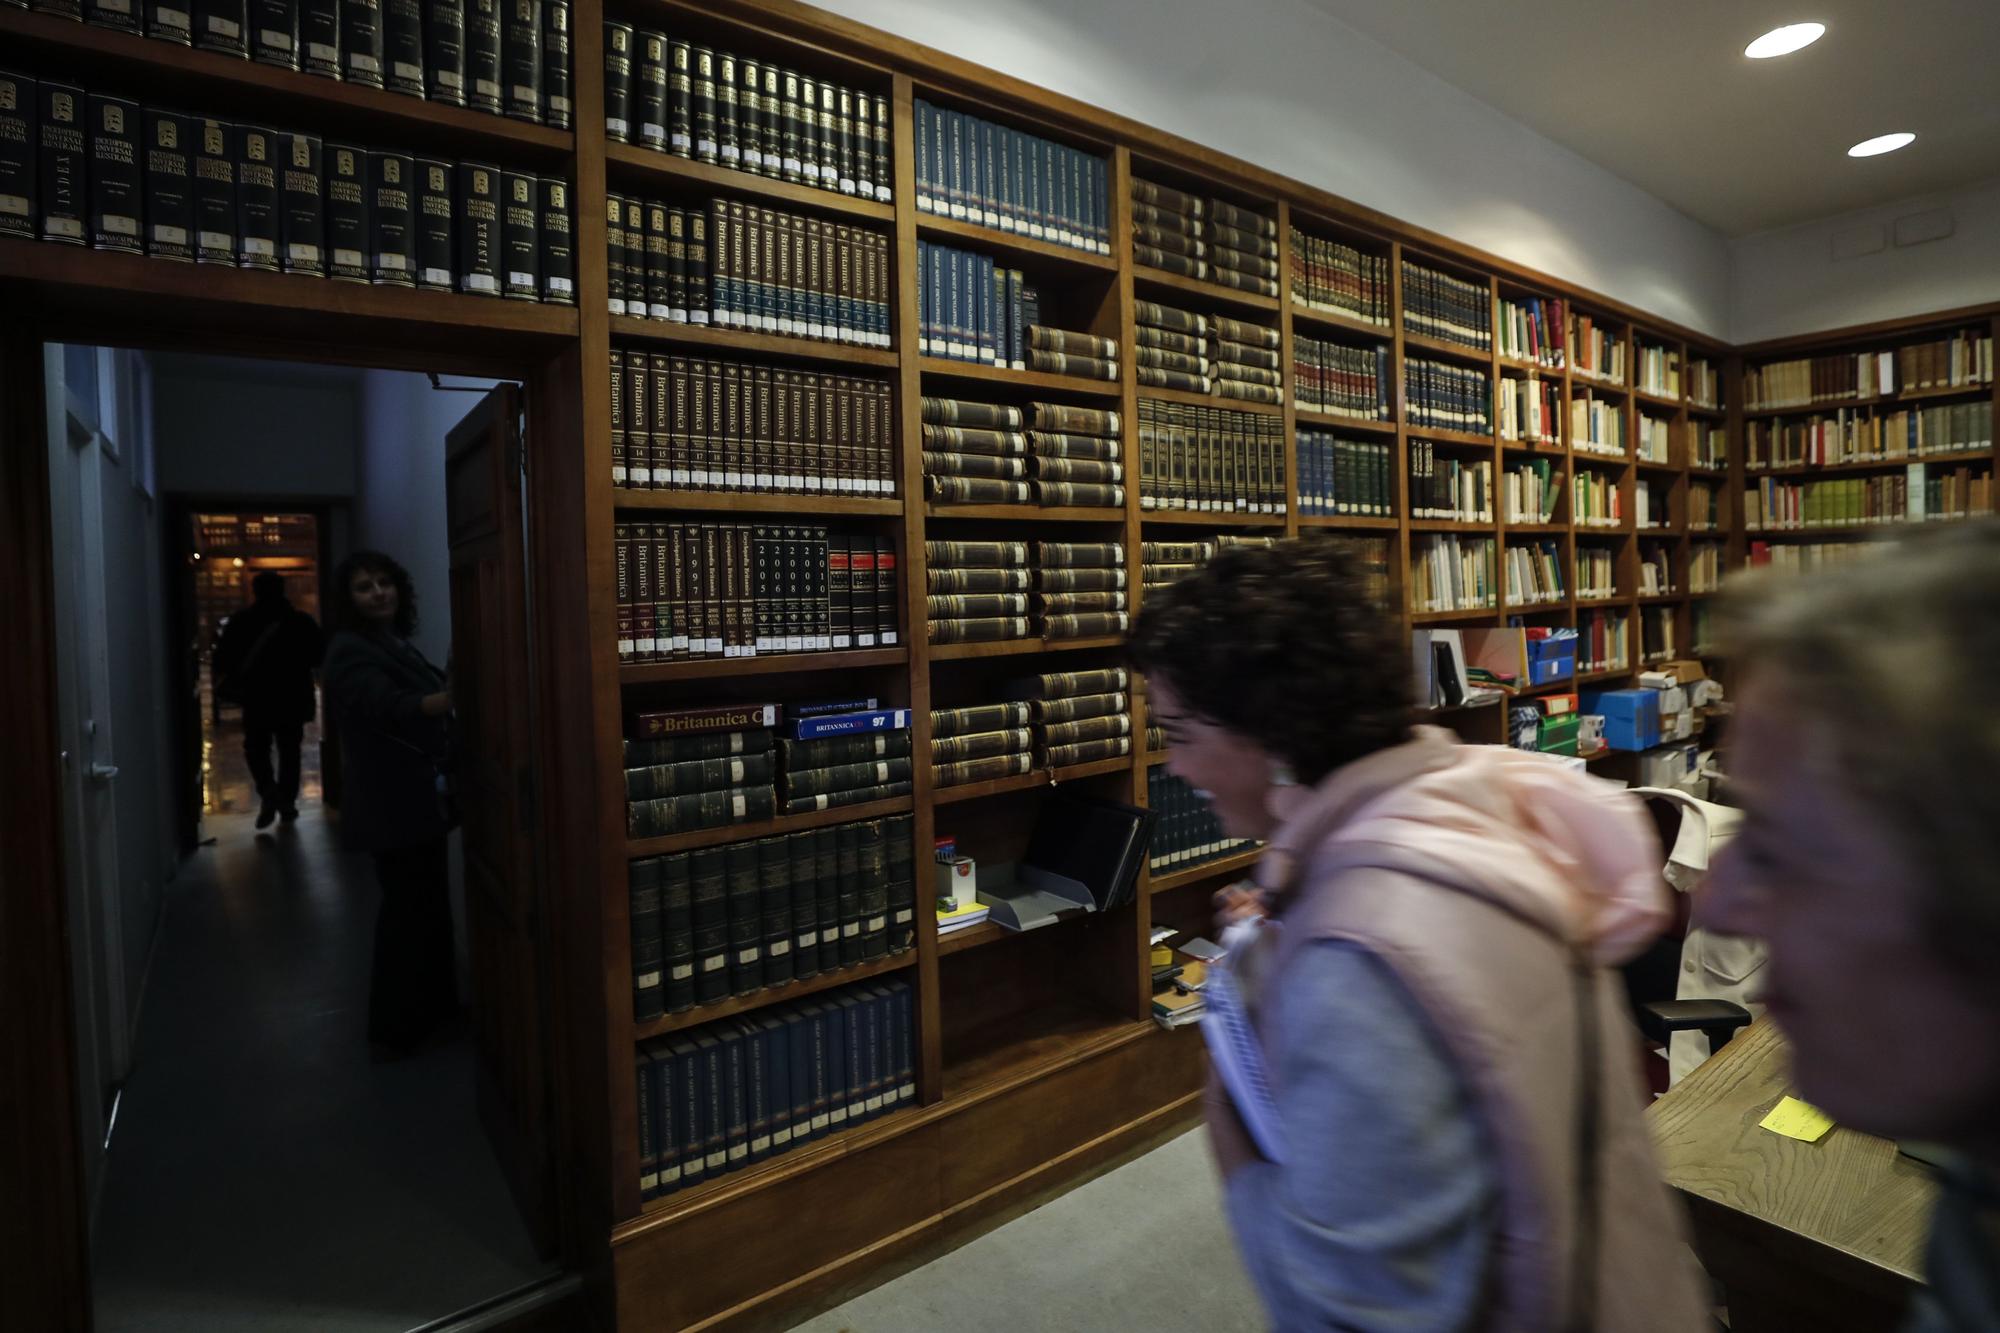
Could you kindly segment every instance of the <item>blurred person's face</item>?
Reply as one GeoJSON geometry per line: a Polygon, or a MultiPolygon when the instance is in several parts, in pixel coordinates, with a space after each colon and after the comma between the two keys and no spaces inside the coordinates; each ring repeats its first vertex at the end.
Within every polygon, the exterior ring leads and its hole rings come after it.
{"type": "Polygon", "coordinates": [[[388,624],[393,622],[398,610],[399,598],[394,580],[388,572],[365,569],[357,569],[352,576],[349,592],[354,605],[364,617],[377,624],[388,624]]]}
{"type": "Polygon", "coordinates": [[[1754,677],[1739,695],[1728,767],[1747,818],[1718,859],[1696,908],[1696,923],[1709,929],[1763,939],[1769,946],[1768,989],[1760,997],[1792,1043],[1793,1077],[1801,1094],[1841,1122],[1881,1135],[1991,1145],[2000,1116],[2000,1020],[1969,983],[1938,956],[1927,934],[1921,906],[1930,887],[1880,812],[1853,791],[1832,746],[1830,728],[1870,724],[1864,716],[1813,719],[1792,703],[1781,677],[1754,677]]]}
{"type": "Polygon", "coordinates": [[[1147,677],[1148,721],[1163,728],[1170,751],[1168,770],[1207,796],[1231,837],[1267,839],[1275,824],[1266,806],[1272,759],[1260,746],[1241,735],[1189,712],[1164,676],[1147,677]]]}

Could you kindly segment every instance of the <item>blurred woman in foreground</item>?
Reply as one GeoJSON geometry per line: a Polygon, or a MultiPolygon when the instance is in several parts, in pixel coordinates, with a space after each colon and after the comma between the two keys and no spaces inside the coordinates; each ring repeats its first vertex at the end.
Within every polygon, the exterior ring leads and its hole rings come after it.
{"type": "Polygon", "coordinates": [[[1207,1112],[1239,1248],[1276,1327],[1372,1330],[1689,1330],[1706,1327],[1694,1271],[1646,1138],[1633,1031],[1612,966],[1644,946],[1668,917],[1657,840],[1636,799],[1547,758],[1503,747],[1459,745],[1449,731],[1410,727],[1410,655],[1394,620],[1368,597],[1359,564],[1337,541],[1308,539],[1224,553],[1186,580],[1146,596],[1131,642],[1152,721],[1166,728],[1173,772],[1207,794],[1231,835],[1268,840],[1247,912],[1263,923],[1219,978],[1241,994],[1249,1024],[1239,1043],[1213,1010],[1202,1029],[1219,1060],[1256,1066],[1269,1098],[1212,1088],[1207,1112]]]}
{"type": "Polygon", "coordinates": [[[1932,1333],[2000,1330],[2000,712],[1991,695],[2000,655],[2000,522],[1982,519],[1913,537],[1878,555],[1823,573],[1749,581],[1732,595],[1725,648],[1740,682],[1727,766],[1745,823],[1712,871],[1696,918],[1713,930],[1761,938],[1770,949],[1764,1002],[1790,1042],[1795,1083],[1803,1096],[1854,1129],[1945,1145],[1958,1153],[1937,1208],[1926,1266],[1928,1284],[1911,1327],[1932,1333]]]}

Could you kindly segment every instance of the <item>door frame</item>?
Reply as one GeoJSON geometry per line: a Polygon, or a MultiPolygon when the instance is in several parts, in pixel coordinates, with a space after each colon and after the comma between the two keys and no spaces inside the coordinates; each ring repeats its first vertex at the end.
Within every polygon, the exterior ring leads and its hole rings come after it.
{"type": "Polygon", "coordinates": [[[0,665],[0,735],[7,735],[19,795],[0,805],[0,1010],[10,1017],[0,1063],[0,1323],[62,1330],[91,1327],[90,1254],[77,1097],[60,772],[53,590],[55,576],[42,385],[42,347],[57,342],[173,350],[518,380],[527,403],[526,455],[532,499],[526,559],[534,622],[535,736],[537,885],[547,929],[546,1077],[555,1156],[554,1222],[560,1260],[594,1287],[587,1305],[600,1322],[608,1311],[611,1157],[602,1127],[609,1122],[602,910],[595,887],[605,879],[599,823],[587,542],[594,500],[573,438],[584,418],[586,372],[578,340],[522,341],[503,352],[424,345],[421,339],[276,339],[170,319],[143,324],[88,310],[80,315],[29,283],[0,283],[0,303],[12,316],[0,330],[0,518],[16,551],[0,567],[0,665]]]}

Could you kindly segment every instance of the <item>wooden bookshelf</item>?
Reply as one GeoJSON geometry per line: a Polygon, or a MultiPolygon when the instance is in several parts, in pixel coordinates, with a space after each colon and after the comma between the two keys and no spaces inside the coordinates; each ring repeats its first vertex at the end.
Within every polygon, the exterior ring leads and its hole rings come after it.
{"type": "MultiPolygon", "coordinates": [[[[1399,626],[1501,624],[1502,608],[1412,611],[1411,550],[1424,533],[1554,536],[1611,546],[1618,587],[1635,588],[1639,545],[1628,526],[1548,525],[1409,520],[1409,443],[1424,440],[1493,459],[1540,455],[1611,474],[1628,506],[1638,472],[1630,458],[1411,425],[1402,407],[1401,371],[1410,355],[1557,384],[1560,412],[1586,394],[1617,406],[1630,432],[1641,409],[1729,427],[1728,467],[1642,470],[1721,484],[1729,565],[1740,564],[1748,545],[1876,534],[1885,527],[1745,533],[1741,359],[1769,360],[1819,346],[1888,345],[1926,330],[1992,324],[2000,306],[1743,350],[1149,127],[790,0],[654,0],[642,22],[697,34],[702,42],[886,93],[892,110],[893,203],[865,200],[605,141],[602,117],[602,21],[636,16],[584,0],[573,11],[575,131],[526,124],[1,7],[10,66],[205,114],[560,176],[575,185],[576,307],[347,284],[0,240],[0,307],[14,312],[20,364],[38,366],[37,338],[479,374],[526,384],[535,521],[525,577],[537,594],[537,734],[568,738],[536,755],[535,860],[553,867],[531,907],[539,935],[507,962],[549,989],[539,1025],[500,1044],[537,1053],[532,1093],[565,1129],[544,1165],[570,1192],[558,1248],[591,1282],[602,1323],[625,1328],[769,1324],[952,1229],[968,1227],[1197,1114],[1200,1038],[1151,1024],[1146,945],[1157,895],[1248,870],[1255,851],[1152,877],[1132,905],[1064,929],[951,944],[921,910],[910,952],[645,1024],[631,1018],[630,860],[907,813],[920,849],[949,821],[1016,821],[1052,782],[1085,781],[1143,804],[1157,752],[942,791],[919,762],[910,797],[657,838],[625,837],[620,719],[639,700],[677,706],[751,692],[789,701],[866,693],[912,710],[916,754],[926,753],[934,683],[1118,661],[1120,638],[930,645],[924,638],[925,540],[980,522],[1011,533],[1119,532],[1133,572],[1141,540],[1184,529],[1287,535],[1328,529],[1384,540],[1399,626]],[[634,1044],[865,978],[907,980],[917,1013],[916,1104],[688,1191],[641,1203],[637,1182],[634,1044]],[[621,665],[616,658],[612,523],[617,514],[675,512],[864,519],[897,540],[905,643],[872,650],[621,665]],[[1038,396],[1116,409],[1131,424],[1143,397],[1263,414],[1283,422],[1289,511],[1266,515],[1145,511],[1136,482],[1136,428],[1125,428],[1126,504],[1113,508],[924,505],[917,400],[926,392],[1018,402],[1038,396]],[[867,374],[896,386],[896,496],[689,492],[612,486],[605,364],[612,349],[639,345],[753,365],[867,374]],[[610,315],[602,199],[608,190],[692,202],[717,193],[862,225],[891,237],[893,346],[880,348],[610,315]],[[917,96],[1106,155],[1112,254],[1097,255],[917,210],[911,109],[917,96]],[[1284,276],[1292,225],[1386,258],[1392,320],[1384,327],[1301,306],[1283,275],[1275,299],[1142,267],[1131,262],[1129,188],[1137,155],[1143,175],[1274,211],[1284,276]],[[1723,409],[1709,409],[1407,332],[1400,269],[1408,254],[1503,291],[1528,290],[1583,304],[1630,348],[1641,338],[1721,366],[1723,409]],[[1122,346],[1120,381],[1092,381],[921,355],[915,250],[920,239],[960,245],[1034,272],[1046,298],[1122,346]],[[1144,298],[1276,327],[1286,402],[1277,406],[1139,387],[1132,364],[1134,303],[1144,298]],[[1302,427],[1390,443],[1394,517],[1300,514],[1295,436],[1302,427]],[[1358,420],[1296,407],[1294,335],[1391,349],[1393,420],[1358,420]]],[[[1694,595],[1570,601],[1524,608],[1540,624],[1667,606],[1688,645],[1694,595]]],[[[39,741],[55,702],[30,687],[0,697],[24,763],[48,772],[58,761],[39,741]]],[[[31,801],[0,812],[39,866],[60,867],[59,822],[31,801]]],[[[46,576],[32,524],[3,577],[34,608],[46,576]]],[[[46,438],[7,418],[0,480],[46,457],[46,438]]],[[[80,1184],[70,1178],[42,1204],[51,1246],[72,1235],[80,1184]]],[[[1486,706],[1443,719],[1470,739],[1502,741],[1506,709],[1486,706]]],[[[68,1067],[68,1028],[33,1028],[39,1067],[68,1067]]],[[[1631,623],[1630,666],[1578,676],[1578,685],[1631,678],[1642,648],[1631,623]]],[[[1949,389],[1870,405],[1974,399],[1977,391],[1949,389]]],[[[1144,745],[1144,696],[1133,697],[1134,743],[1144,745]]],[[[45,644],[46,622],[21,630],[45,644]]]]}
{"type": "Polygon", "coordinates": [[[813,976],[735,996],[634,1024],[634,1038],[644,1040],[795,1000],[835,987],[889,974],[914,967],[918,960],[916,951],[911,949],[873,961],[820,971],[813,976]]]}

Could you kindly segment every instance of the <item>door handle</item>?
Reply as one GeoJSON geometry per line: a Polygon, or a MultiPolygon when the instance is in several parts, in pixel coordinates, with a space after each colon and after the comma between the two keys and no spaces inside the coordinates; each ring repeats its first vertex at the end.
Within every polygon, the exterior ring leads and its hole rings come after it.
{"type": "Polygon", "coordinates": [[[93,781],[107,782],[118,776],[119,769],[117,765],[98,763],[92,763],[88,774],[93,781]]]}

